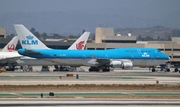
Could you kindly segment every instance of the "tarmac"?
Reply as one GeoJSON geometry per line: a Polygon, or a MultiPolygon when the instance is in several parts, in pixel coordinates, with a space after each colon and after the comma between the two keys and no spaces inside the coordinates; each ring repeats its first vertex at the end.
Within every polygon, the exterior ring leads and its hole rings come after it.
{"type": "MultiPolygon", "coordinates": [[[[171,106],[176,107],[180,106],[179,100],[180,96],[180,90],[173,91],[175,90],[130,90],[132,91],[124,90],[98,90],[75,90],[77,91],[69,90],[65,91],[59,90],[48,90],[44,91],[34,90],[15,90],[11,91],[7,90],[0,91],[0,106],[31,106],[35,107],[56,106],[70,107],[79,106],[86,107],[84,106],[93,107],[98,107],[96,106],[105,107],[115,107],[119,106],[123,107],[130,106],[137,107],[141,106],[145,107],[154,106],[160,107],[165,106],[171,106]],[[55,95],[55,97],[49,97],[49,92],[53,92],[55,95]],[[140,99],[127,98],[131,96],[138,96],[140,99]],[[39,97],[42,92],[44,94],[43,98],[39,97]],[[167,99],[169,97],[177,97],[176,99],[172,98],[173,99],[167,99]],[[165,95],[166,99],[160,99],[165,95]],[[97,96],[103,96],[102,98],[98,98],[97,96]],[[161,96],[159,100],[157,96],[161,96]],[[147,99],[143,99],[145,96],[147,99]]],[[[20,71],[0,73],[0,85],[36,85],[40,84],[49,85],[49,84],[56,85],[64,85],[69,84],[67,85],[78,84],[100,84],[98,85],[107,84],[134,84],[138,85],[151,84],[157,84],[157,81],[159,82],[158,84],[163,85],[180,86],[180,73],[159,71],[157,72],[150,72],[148,68],[135,68],[132,70],[128,70],[114,69],[114,71],[108,72],[88,72],[86,68],[85,72],[53,72],[52,70],[49,72],[42,72],[35,70],[32,72],[24,72],[20,71]],[[73,74],[73,76],[67,77],[67,74],[73,74]],[[77,77],[78,74],[78,79],[77,77]]]]}
{"type": "Polygon", "coordinates": [[[1,82],[0,80],[0,85],[5,85],[3,84],[10,85],[32,85],[45,84],[43,85],[52,84],[54,85],[59,84],[70,84],[68,85],[75,84],[156,84],[157,80],[160,84],[176,85],[180,85],[180,73],[172,72],[166,72],[162,71],[154,72],[150,72],[148,68],[135,68],[132,70],[123,70],[117,69],[113,71],[109,72],[88,72],[87,70],[84,72],[66,72],[68,71],[62,72],[63,71],[55,72],[51,71],[41,72],[40,71],[28,72],[19,71],[11,72],[7,71],[6,73],[1,73],[0,76],[1,82]],[[67,74],[71,74],[74,76],[70,77],[67,77],[67,74]],[[78,80],[77,78],[78,75],[78,80]]]}

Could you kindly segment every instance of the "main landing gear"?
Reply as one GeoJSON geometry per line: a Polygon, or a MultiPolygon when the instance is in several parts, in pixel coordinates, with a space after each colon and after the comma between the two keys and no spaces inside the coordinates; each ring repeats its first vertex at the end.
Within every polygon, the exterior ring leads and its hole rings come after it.
{"type": "Polygon", "coordinates": [[[89,68],[89,72],[96,71],[97,73],[100,69],[97,67],[93,67],[93,66],[89,68]]]}
{"type": "MultiPolygon", "coordinates": [[[[152,67],[152,68],[149,68],[149,71],[151,69],[152,72],[156,72],[158,71],[154,68],[156,67],[152,67]]],[[[170,68],[165,68],[164,71],[166,72],[170,72],[170,68]]],[[[163,68],[161,68],[161,71],[163,71],[163,68]]]]}
{"type": "Polygon", "coordinates": [[[6,71],[14,71],[15,70],[15,66],[9,66],[7,67],[8,66],[5,67],[6,71]]]}
{"type": "Polygon", "coordinates": [[[89,72],[93,72],[94,71],[99,72],[101,70],[104,72],[109,72],[110,71],[109,67],[103,67],[103,68],[91,66],[89,69],[89,72]]]}

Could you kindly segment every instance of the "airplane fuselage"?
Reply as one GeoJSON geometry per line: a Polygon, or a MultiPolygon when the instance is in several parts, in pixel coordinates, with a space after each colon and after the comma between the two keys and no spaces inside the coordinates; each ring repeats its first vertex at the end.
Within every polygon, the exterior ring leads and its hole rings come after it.
{"type": "Polygon", "coordinates": [[[169,59],[169,57],[165,54],[159,51],[158,49],[154,48],[116,48],[118,49],[102,50],[62,50],[58,50],[50,49],[52,50],[40,49],[34,49],[33,51],[37,53],[35,54],[29,54],[25,52],[25,49],[20,49],[18,52],[23,55],[27,56],[41,59],[55,63],[64,65],[77,66],[93,66],[93,64],[88,62],[93,59],[98,59],[117,60],[130,60],[132,61],[134,66],[152,66],[161,64],[167,62],[169,59]]]}

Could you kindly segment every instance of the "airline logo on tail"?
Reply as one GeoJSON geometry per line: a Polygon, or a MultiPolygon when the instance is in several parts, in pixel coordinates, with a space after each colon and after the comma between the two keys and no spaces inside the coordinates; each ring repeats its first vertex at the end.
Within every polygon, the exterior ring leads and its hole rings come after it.
{"type": "Polygon", "coordinates": [[[80,41],[80,42],[76,44],[76,46],[77,50],[81,50],[84,46],[84,41],[80,41]]]}
{"type": "Polygon", "coordinates": [[[38,40],[33,40],[34,36],[28,35],[27,37],[26,35],[26,40],[22,40],[21,43],[22,41],[22,45],[38,45],[38,40]]]}
{"type": "Polygon", "coordinates": [[[11,52],[15,50],[15,45],[13,44],[8,44],[7,48],[9,52],[11,52]]]}

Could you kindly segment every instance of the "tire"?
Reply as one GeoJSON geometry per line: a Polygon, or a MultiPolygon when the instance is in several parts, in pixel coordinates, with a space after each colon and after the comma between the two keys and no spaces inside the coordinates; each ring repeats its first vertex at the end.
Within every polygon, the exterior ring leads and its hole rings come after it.
{"type": "Polygon", "coordinates": [[[157,71],[153,68],[152,71],[153,72],[157,71]]]}
{"type": "Polygon", "coordinates": [[[167,72],[171,72],[170,71],[169,67],[168,69],[166,69],[167,72]]]}
{"type": "Polygon", "coordinates": [[[97,67],[96,71],[99,72],[99,69],[97,67]]]}
{"type": "Polygon", "coordinates": [[[178,72],[178,68],[176,68],[175,67],[174,72],[178,72]]]}
{"type": "Polygon", "coordinates": [[[91,69],[89,67],[89,72],[91,72],[91,69]]]}

